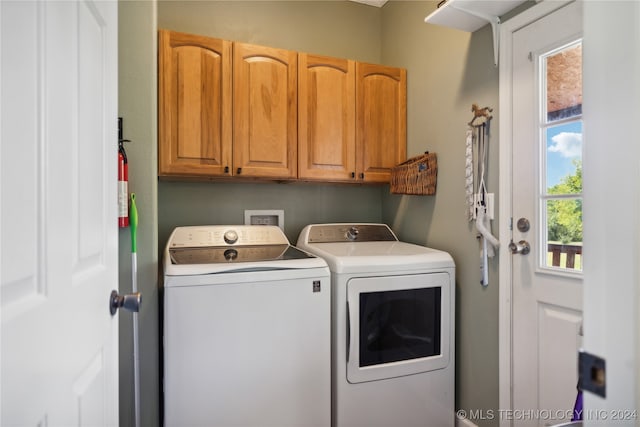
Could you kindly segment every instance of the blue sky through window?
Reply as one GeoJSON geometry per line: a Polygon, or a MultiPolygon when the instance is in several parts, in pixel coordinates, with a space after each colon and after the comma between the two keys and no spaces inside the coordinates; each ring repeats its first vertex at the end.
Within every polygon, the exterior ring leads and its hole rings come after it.
{"type": "Polygon", "coordinates": [[[574,160],[581,160],[582,154],[582,121],[578,121],[554,126],[547,127],[546,155],[547,167],[546,175],[547,177],[547,188],[551,187],[559,183],[562,177],[574,174],[575,170],[574,160]]]}

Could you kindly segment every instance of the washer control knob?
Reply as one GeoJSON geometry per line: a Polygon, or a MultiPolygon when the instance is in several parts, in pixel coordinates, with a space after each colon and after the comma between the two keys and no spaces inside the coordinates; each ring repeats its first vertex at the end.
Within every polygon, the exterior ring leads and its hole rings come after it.
{"type": "Polygon", "coordinates": [[[238,256],[238,254],[237,250],[233,249],[228,249],[224,252],[224,256],[225,260],[230,262],[236,260],[238,256]]]}
{"type": "Polygon", "coordinates": [[[350,227],[346,234],[347,239],[351,241],[355,241],[356,240],[359,233],[359,231],[355,226],[351,226],[353,227],[350,227]]]}
{"type": "Polygon", "coordinates": [[[238,235],[236,231],[232,230],[229,230],[225,232],[223,237],[225,242],[229,244],[233,244],[237,242],[238,238],[238,235]]]}

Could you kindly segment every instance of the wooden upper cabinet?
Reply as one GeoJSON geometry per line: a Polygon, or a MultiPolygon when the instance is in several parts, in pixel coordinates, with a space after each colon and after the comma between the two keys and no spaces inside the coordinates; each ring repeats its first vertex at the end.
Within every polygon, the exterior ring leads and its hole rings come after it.
{"type": "Polygon", "coordinates": [[[298,57],[299,82],[298,83],[298,177],[302,179],[353,181],[356,177],[355,120],[355,61],[301,53],[298,57]]]}
{"type": "Polygon", "coordinates": [[[234,147],[233,151],[235,175],[251,177],[285,178],[297,178],[297,53],[292,51],[234,42],[233,51],[234,79],[233,84],[234,108],[234,147]]]}
{"type": "Polygon", "coordinates": [[[236,42],[165,30],[159,30],[159,176],[176,176],[209,178],[234,176],[275,180],[301,179],[305,180],[383,183],[390,181],[390,168],[406,160],[406,70],[395,68],[236,42]]]}
{"type": "Polygon", "coordinates": [[[362,63],[356,63],[356,92],[357,96],[356,117],[356,150],[357,168],[364,182],[389,182],[391,168],[396,165],[406,160],[406,70],[398,68],[362,63]]]}
{"type": "Polygon", "coordinates": [[[164,30],[159,30],[159,176],[215,176],[228,174],[232,159],[232,71],[231,42],[222,40],[164,30]]]}

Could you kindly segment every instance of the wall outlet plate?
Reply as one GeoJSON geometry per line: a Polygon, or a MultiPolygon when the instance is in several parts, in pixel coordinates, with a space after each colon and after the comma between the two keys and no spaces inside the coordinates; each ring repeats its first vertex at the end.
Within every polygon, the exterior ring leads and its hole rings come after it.
{"type": "Polygon", "coordinates": [[[284,232],[284,210],[244,210],[244,225],[272,225],[279,226],[284,232]]]}

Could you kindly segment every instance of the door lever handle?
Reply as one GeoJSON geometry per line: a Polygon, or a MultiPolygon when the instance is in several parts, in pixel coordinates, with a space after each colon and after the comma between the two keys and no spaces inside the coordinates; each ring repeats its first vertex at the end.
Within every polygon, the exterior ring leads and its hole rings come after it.
{"type": "Polygon", "coordinates": [[[517,243],[516,243],[512,240],[509,245],[509,249],[510,249],[512,254],[518,254],[525,255],[529,254],[530,250],[530,245],[527,241],[523,240],[521,240],[517,243]]]}

